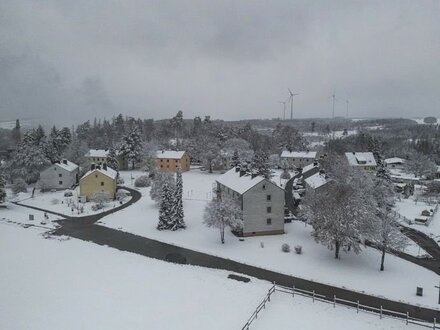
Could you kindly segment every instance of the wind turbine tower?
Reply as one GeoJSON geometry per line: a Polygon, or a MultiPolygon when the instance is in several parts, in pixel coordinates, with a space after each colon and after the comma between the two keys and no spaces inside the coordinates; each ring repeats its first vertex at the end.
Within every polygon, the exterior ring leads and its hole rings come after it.
{"type": "Polygon", "coordinates": [[[293,120],[294,108],[294,97],[301,94],[297,93],[293,93],[289,88],[288,90],[290,95],[289,100],[290,100],[291,114],[290,119],[293,120]]]}
{"type": "Polygon", "coordinates": [[[336,118],[335,117],[335,102],[336,100],[335,91],[334,89],[332,96],[331,94],[332,102],[332,119],[336,118]]]}
{"type": "Polygon", "coordinates": [[[348,120],[349,110],[349,102],[350,101],[346,100],[346,117],[348,120]]]}
{"type": "Polygon", "coordinates": [[[279,101],[279,103],[283,104],[283,120],[287,119],[285,118],[286,116],[286,104],[288,100],[284,101],[279,101]]]}

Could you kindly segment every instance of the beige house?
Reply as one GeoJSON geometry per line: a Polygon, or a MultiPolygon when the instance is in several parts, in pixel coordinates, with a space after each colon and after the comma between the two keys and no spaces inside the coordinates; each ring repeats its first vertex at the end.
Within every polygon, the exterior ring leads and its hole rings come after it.
{"type": "Polygon", "coordinates": [[[158,170],[164,172],[176,172],[177,168],[180,167],[181,171],[185,172],[190,170],[190,159],[188,155],[185,151],[173,151],[168,150],[164,151],[158,151],[156,155],[155,163],[158,170]]]}
{"type": "Polygon", "coordinates": [[[103,193],[107,193],[110,199],[115,199],[116,195],[117,179],[117,172],[109,167],[108,168],[105,163],[102,165],[98,165],[92,164],[91,170],[86,173],[80,180],[79,187],[80,185],[80,196],[86,197],[87,201],[93,200],[96,194],[103,193]]]}
{"type": "MultiPolygon", "coordinates": [[[[109,151],[108,149],[90,149],[84,156],[88,159],[90,163],[94,163],[98,165],[101,165],[107,162],[107,158],[109,151]]],[[[118,165],[120,170],[127,170],[128,168],[128,162],[126,158],[121,154],[119,150],[116,150],[118,165]]]]}

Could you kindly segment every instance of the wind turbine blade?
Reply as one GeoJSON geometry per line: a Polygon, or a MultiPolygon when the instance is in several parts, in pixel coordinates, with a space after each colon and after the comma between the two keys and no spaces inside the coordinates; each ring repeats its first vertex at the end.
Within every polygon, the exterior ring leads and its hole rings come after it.
{"type": "Polygon", "coordinates": [[[292,94],[293,96],[293,93],[290,89],[289,87],[288,90],[291,96],[292,94]]]}

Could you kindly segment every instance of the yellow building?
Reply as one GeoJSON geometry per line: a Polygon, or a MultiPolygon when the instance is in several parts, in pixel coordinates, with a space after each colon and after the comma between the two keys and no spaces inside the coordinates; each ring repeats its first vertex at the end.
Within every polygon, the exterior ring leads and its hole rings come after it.
{"type": "Polygon", "coordinates": [[[164,172],[176,172],[177,168],[180,167],[181,171],[185,172],[190,170],[190,159],[185,151],[172,151],[168,150],[166,151],[158,151],[156,155],[155,163],[158,170],[164,172]]]}
{"type": "Polygon", "coordinates": [[[108,168],[105,163],[102,165],[96,165],[92,164],[91,170],[86,173],[80,180],[79,184],[80,188],[80,196],[86,197],[87,201],[93,200],[96,194],[103,193],[107,193],[110,199],[115,199],[116,195],[117,177],[117,172],[109,167],[108,168]]]}
{"type": "MultiPolygon", "coordinates": [[[[107,158],[109,151],[108,149],[90,149],[85,155],[85,156],[89,161],[90,163],[94,163],[100,165],[101,165],[107,162],[107,158]]],[[[127,170],[128,168],[128,162],[126,158],[120,151],[116,150],[117,157],[116,157],[118,164],[120,170],[127,170]]]]}

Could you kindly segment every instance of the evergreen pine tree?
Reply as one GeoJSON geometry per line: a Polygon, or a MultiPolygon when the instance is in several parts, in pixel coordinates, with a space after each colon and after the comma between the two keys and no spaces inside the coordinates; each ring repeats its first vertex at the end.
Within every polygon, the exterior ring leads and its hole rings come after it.
{"type": "Polygon", "coordinates": [[[159,221],[157,227],[158,230],[162,230],[171,229],[172,225],[171,216],[172,218],[172,191],[169,186],[167,182],[165,182],[162,189],[162,194],[160,203],[159,214],[159,221]]]}
{"type": "Polygon", "coordinates": [[[140,161],[142,149],[142,144],[141,137],[137,128],[138,127],[134,127],[129,133],[122,138],[121,152],[127,159],[132,165],[132,169],[134,169],[136,161],[140,161]]]}
{"type": "Polygon", "coordinates": [[[231,163],[230,164],[231,168],[235,168],[235,167],[239,166],[240,162],[240,159],[239,154],[237,149],[235,149],[233,155],[231,159],[231,163]]]}
{"type": "Polygon", "coordinates": [[[262,176],[267,179],[271,179],[271,171],[270,167],[269,160],[267,153],[263,151],[257,151],[254,156],[252,161],[251,168],[252,172],[255,174],[262,176]]]}
{"type": "Polygon", "coordinates": [[[183,188],[182,173],[179,167],[176,174],[176,183],[173,195],[172,214],[172,225],[171,230],[184,229],[187,227],[184,221],[183,200],[183,188]]]}
{"type": "Polygon", "coordinates": [[[119,164],[117,158],[116,152],[114,148],[112,146],[109,151],[106,160],[107,166],[117,171],[119,170],[119,164]]]}
{"type": "Polygon", "coordinates": [[[2,203],[4,202],[6,197],[6,193],[5,189],[6,181],[2,172],[0,172],[0,203],[2,203]]]}

